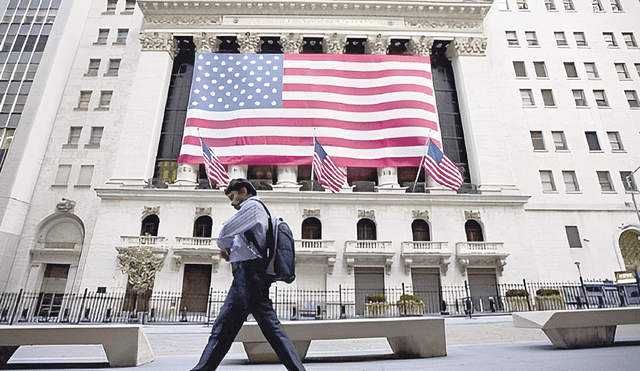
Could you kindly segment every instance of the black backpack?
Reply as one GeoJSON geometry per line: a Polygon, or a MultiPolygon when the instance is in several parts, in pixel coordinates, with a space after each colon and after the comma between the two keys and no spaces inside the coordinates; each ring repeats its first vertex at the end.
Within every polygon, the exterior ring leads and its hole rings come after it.
{"type": "Polygon", "coordinates": [[[267,274],[271,275],[274,281],[282,281],[286,283],[292,283],[295,279],[295,247],[293,235],[290,228],[286,222],[281,218],[272,217],[267,207],[260,200],[256,199],[256,201],[260,202],[265,209],[270,221],[269,228],[267,234],[267,258],[269,262],[267,269],[267,274]]]}

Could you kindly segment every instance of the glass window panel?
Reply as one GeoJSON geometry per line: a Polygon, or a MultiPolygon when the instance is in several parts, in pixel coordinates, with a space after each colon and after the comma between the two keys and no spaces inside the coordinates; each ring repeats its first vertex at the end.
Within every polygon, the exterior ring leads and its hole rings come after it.
{"type": "Polygon", "coordinates": [[[605,92],[604,90],[594,90],[593,92],[598,107],[609,107],[605,92]]]}
{"type": "Polygon", "coordinates": [[[555,182],[554,181],[552,171],[545,170],[541,170],[540,172],[539,170],[543,192],[555,192],[556,190],[555,182]]]}
{"type": "Polygon", "coordinates": [[[54,182],[54,185],[67,185],[68,183],[69,177],[71,170],[71,165],[59,165],[54,182]]]}
{"type": "Polygon", "coordinates": [[[543,139],[543,135],[541,131],[530,131],[530,132],[532,143],[534,150],[545,150],[544,140],[543,139]]]}
{"type": "Polygon", "coordinates": [[[567,150],[568,148],[566,143],[566,139],[563,131],[552,131],[552,135],[554,143],[555,149],[558,150],[567,150]]]}
{"type": "Polygon", "coordinates": [[[576,192],[580,191],[575,171],[562,171],[565,187],[567,192],[576,192]]]}
{"type": "Polygon", "coordinates": [[[567,78],[578,78],[577,70],[574,62],[564,62],[565,71],[566,71],[567,78]]]}
{"type": "Polygon", "coordinates": [[[90,186],[94,169],[94,165],[81,165],[77,183],[78,186],[90,186]]]}
{"type": "Polygon", "coordinates": [[[585,132],[586,137],[588,145],[590,151],[600,151],[601,149],[598,138],[596,132],[585,132]]]}
{"type": "Polygon", "coordinates": [[[540,78],[546,78],[548,77],[546,68],[545,63],[546,62],[534,62],[534,69],[537,77],[540,78]]]}
{"type": "Polygon", "coordinates": [[[601,187],[601,191],[606,192],[610,192],[615,191],[612,183],[609,171],[597,171],[597,175],[599,183],[601,187]]]}
{"type": "Polygon", "coordinates": [[[525,64],[523,61],[514,61],[513,64],[516,77],[527,77],[526,69],[525,64]]]}
{"type": "Polygon", "coordinates": [[[617,132],[607,132],[607,134],[609,141],[611,147],[613,151],[624,151],[624,150],[619,132],[615,131],[617,132]]]}

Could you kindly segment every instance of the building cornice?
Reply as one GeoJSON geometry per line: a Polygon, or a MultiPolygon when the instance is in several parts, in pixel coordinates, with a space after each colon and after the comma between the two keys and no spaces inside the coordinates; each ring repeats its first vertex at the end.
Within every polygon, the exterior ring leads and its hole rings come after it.
{"type": "Polygon", "coordinates": [[[389,27],[419,30],[461,30],[481,32],[483,21],[493,2],[492,0],[472,0],[388,1],[277,1],[271,2],[244,0],[234,1],[190,1],[180,0],[166,1],[138,0],[138,4],[144,15],[144,29],[177,29],[186,28],[209,29],[224,26],[246,26],[251,20],[260,19],[256,26],[291,27],[322,27],[323,24],[330,27],[360,27],[365,28],[380,27],[380,21],[389,27]]]}
{"type": "MultiPolygon", "coordinates": [[[[417,204],[432,205],[457,205],[470,206],[510,205],[523,207],[528,201],[531,196],[514,194],[485,194],[427,193],[383,193],[343,192],[336,194],[325,192],[291,192],[274,190],[259,192],[260,199],[268,203],[296,203],[335,204],[336,202],[350,204],[405,205],[410,208],[417,204]]],[[[150,202],[175,201],[193,202],[195,200],[202,204],[217,203],[228,204],[228,199],[221,190],[152,189],[141,189],[114,187],[95,188],[97,196],[104,200],[118,200],[150,202]]]]}

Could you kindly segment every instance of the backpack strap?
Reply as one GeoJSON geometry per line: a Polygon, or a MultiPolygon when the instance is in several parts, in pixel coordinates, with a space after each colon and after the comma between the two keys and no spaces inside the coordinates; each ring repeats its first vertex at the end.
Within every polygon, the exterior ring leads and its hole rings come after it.
{"type": "Polygon", "coordinates": [[[270,212],[266,206],[260,199],[254,198],[253,200],[261,204],[266,212],[268,217],[268,228],[266,238],[266,242],[267,246],[263,247],[260,247],[252,231],[250,229],[244,233],[247,240],[256,246],[262,255],[264,259],[270,261],[274,253],[275,244],[270,242],[274,241],[273,223],[270,212]]]}

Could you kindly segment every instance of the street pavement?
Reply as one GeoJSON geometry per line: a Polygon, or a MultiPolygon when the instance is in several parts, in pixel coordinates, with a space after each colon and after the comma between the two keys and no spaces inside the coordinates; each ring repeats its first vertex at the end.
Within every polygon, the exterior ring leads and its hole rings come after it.
{"type": "MultiPolygon", "coordinates": [[[[615,345],[611,347],[568,350],[555,348],[540,329],[514,328],[510,315],[468,317],[445,317],[447,357],[411,359],[391,359],[392,351],[384,338],[325,341],[312,341],[304,366],[310,371],[332,370],[339,371],[374,371],[471,370],[476,371],[503,370],[532,371],[536,370],[627,371],[640,369],[640,324],[618,326],[615,345]]],[[[141,371],[187,371],[195,364],[206,341],[211,327],[200,325],[177,324],[173,325],[145,325],[144,328],[156,357],[155,361],[135,368],[141,371]]],[[[14,367],[25,368],[25,363],[40,364],[39,369],[54,369],[49,366],[42,368],[43,364],[63,362],[67,364],[80,363],[84,367],[91,362],[107,362],[101,346],[22,346],[9,362],[14,367]]],[[[222,371],[267,371],[286,370],[281,364],[249,364],[241,344],[235,342],[231,350],[218,369],[222,371]]],[[[109,370],[131,371],[133,368],[113,368],[109,370]]],[[[92,368],[73,367],[73,370],[88,370],[92,368]]],[[[56,370],[67,370],[56,366],[56,370]]]]}

